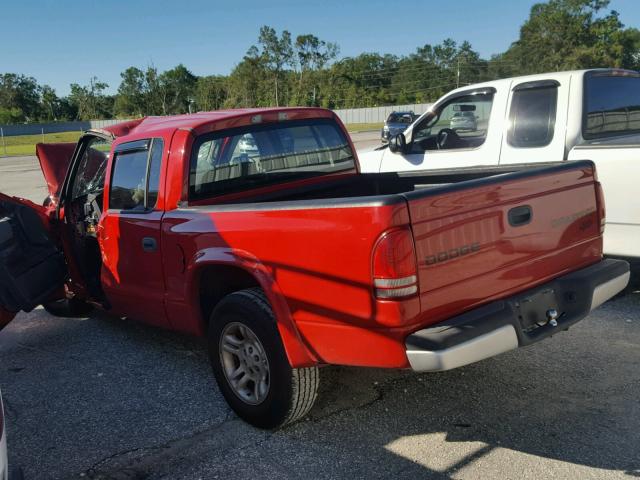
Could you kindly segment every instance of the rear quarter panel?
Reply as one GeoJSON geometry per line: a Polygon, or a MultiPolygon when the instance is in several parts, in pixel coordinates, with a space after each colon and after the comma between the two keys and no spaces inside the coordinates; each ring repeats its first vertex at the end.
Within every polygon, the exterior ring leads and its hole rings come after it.
{"type": "Polygon", "coordinates": [[[628,144],[617,145],[613,144],[593,146],[576,147],[569,152],[569,160],[589,159],[596,164],[598,178],[602,185],[605,197],[606,213],[606,225],[604,237],[604,253],[608,255],[640,258],[640,200],[640,193],[638,189],[638,179],[640,179],[640,137],[627,139],[628,144]]]}
{"type": "Polygon", "coordinates": [[[388,228],[408,224],[406,202],[400,198],[397,204],[384,206],[351,200],[352,206],[324,206],[319,202],[296,201],[287,205],[257,204],[222,207],[191,207],[168,212],[164,218],[163,247],[167,277],[167,309],[172,322],[181,322],[174,328],[195,333],[203,333],[204,320],[197,310],[198,301],[191,296],[198,291],[198,269],[210,264],[235,264],[255,275],[269,297],[272,306],[280,305],[279,326],[283,340],[300,338],[317,362],[362,365],[375,364],[373,357],[381,358],[380,349],[386,350],[382,357],[395,366],[406,364],[404,350],[384,332],[377,334],[376,329],[396,326],[419,313],[418,298],[402,302],[376,301],[372,295],[371,252],[380,234],[388,228]],[[183,269],[180,264],[168,259],[183,251],[187,267],[183,269]],[[357,345],[357,340],[368,345],[357,345]]]}

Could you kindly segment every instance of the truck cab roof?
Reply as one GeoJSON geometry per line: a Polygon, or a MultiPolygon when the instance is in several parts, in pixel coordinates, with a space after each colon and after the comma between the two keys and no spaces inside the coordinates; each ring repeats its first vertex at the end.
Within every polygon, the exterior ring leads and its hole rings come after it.
{"type": "Polygon", "coordinates": [[[257,108],[231,109],[208,112],[201,112],[190,114],[163,116],[148,116],[120,123],[104,128],[104,130],[116,137],[144,135],[170,130],[191,130],[198,131],[204,128],[208,132],[229,128],[262,123],[263,121],[304,119],[315,118],[330,118],[335,115],[330,111],[325,109],[312,107],[276,107],[272,108],[257,108]]]}
{"type": "MultiPolygon", "coordinates": [[[[596,68],[594,69],[588,69],[567,71],[555,72],[550,72],[493,80],[485,82],[462,86],[456,89],[452,90],[441,98],[445,98],[460,92],[468,91],[470,89],[480,89],[486,87],[504,87],[514,83],[531,82],[548,79],[550,77],[559,81],[568,80],[573,77],[583,77],[586,73],[593,72],[617,72],[622,75],[627,74],[637,74],[637,72],[630,70],[610,68],[596,68]]],[[[434,106],[441,102],[439,101],[432,105],[434,106]]]]}

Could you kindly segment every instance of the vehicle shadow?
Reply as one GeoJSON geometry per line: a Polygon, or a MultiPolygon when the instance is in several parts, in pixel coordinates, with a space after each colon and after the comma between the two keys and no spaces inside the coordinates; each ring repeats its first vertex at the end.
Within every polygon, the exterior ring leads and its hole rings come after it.
{"type": "Polygon", "coordinates": [[[551,472],[565,478],[596,473],[591,468],[638,476],[640,436],[640,381],[637,369],[640,322],[626,322],[640,307],[640,295],[629,294],[608,304],[570,331],[539,344],[449,372],[416,375],[409,372],[335,367],[323,368],[319,399],[308,419],[275,433],[256,430],[236,419],[223,401],[211,374],[203,341],[97,313],[88,319],[54,319],[42,311],[19,317],[0,338],[0,380],[7,405],[11,460],[25,467],[26,478],[134,478],[192,478],[192,471],[219,473],[220,477],[248,478],[257,473],[266,478],[378,478],[416,475],[421,478],[485,477],[489,476],[542,478],[551,472]],[[11,345],[12,335],[20,339],[11,345]]]}
{"type": "MultiPolygon", "coordinates": [[[[334,429],[339,428],[333,446],[336,452],[346,449],[345,459],[360,459],[361,467],[375,475],[414,475],[452,478],[455,473],[473,478],[495,476],[503,478],[585,477],[591,475],[606,476],[604,470],[615,476],[623,473],[640,476],[640,407],[636,399],[640,396],[640,374],[637,370],[640,340],[640,324],[637,320],[640,297],[636,292],[609,303],[583,321],[581,325],[542,343],[453,371],[420,375],[340,368],[325,371],[323,388],[317,404],[310,415],[319,426],[326,422],[334,429]],[[347,413],[348,404],[365,406],[347,413]],[[376,463],[373,468],[366,466],[367,461],[376,463]]],[[[315,429],[299,427],[301,441],[304,434],[316,434],[315,429]]]]}

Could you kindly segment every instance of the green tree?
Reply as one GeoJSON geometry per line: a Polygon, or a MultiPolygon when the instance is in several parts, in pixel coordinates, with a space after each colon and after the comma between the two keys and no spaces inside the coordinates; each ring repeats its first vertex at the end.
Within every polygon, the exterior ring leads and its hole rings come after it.
{"type": "Polygon", "coordinates": [[[69,96],[69,101],[77,110],[77,118],[80,120],[89,120],[103,118],[112,118],[113,99],[106,96],[103,92],[108,88],[108,84],[100,81],[96,77],[92,77],[88,85],[84,86],[75,83],[71,84],[71,92],[69,96]]]}
{"type": "Polygon", "coordinates": [[[0,124],[10,124],[17,123],[21,122],[24,118],[22,110],[18,108],[12,108],[0,107],[0,124]]]}
{"type": "Polygon", "coordinates": [[[617,11],[607,10],[610,0],[552,0],[533,5],[528,19],[521,28],[520,37],[504,54],[491,61],[498,64],[495,68],[505,74],[525,74],[564,70],[600,67],[625,67],[633,53],[628,49],[637,48],[632,32],[625,34],[617,11]]]}
{"type": "Polygon", "coordinates": [[[148,90],[146,82],[145,73],[141,70],[135,67],[130,67],[120,74],[122,79],[117,94],[115,102],[115,114],[126,117],[133,116],[143,116],[147,111],[146,95],[148,90]]]}
{"type": "Polygon", "coordinates": [[[262,57],[263,63],[266,68],[272,75],[274,83],[274,99],[276,107],[280,105],[281,92],[279,90],[283,71],[285,66],[292,65],[293,60],[293,50],[290,32],[284,30],[279,37],[274,29],[268,26],[261,27],[258,41],[262,48],[262,57]]]}
{"type": "Polygon", "coordinates": [[[10,73],[0,74],[0,108],[3,112],[3,118],[9,118],[11,122],[35,121],[41,117],[40,88],[37,82],[34,78],[19,74],[10,73]]]}
{"type": "Polygon", "coordinates": [[[182,64],[160,74],[157,79],[157,90],[160,96],[163,115],[188,113],[191,109],[192,105],[195,101],[194,97],[197,78],[182,64]]]}
{"type": "Polygon", "coordinates": [[[251,46],[239,64],[234,67],[228,79],[228,94],[225,106],[233,108],[240,107],[248,107],[267,106],[271,104],[270,86],[265,81],[266,68],[264,65],[263,58],[260,54],[257,46],[251,46]]]}
{"type": "Polygon", "coordinates": [[[317,96],[319,84],[321,77],[318,73],[322,71],[328,63],[334,60],[337,56],[339,52],[339,48],[337,44],[321,40],[314,35],[308,34],[297,36],[294,46],[295,53],[299,70],[295,103],[318,106],[317,96]]]}
{"type": "Polygon", "coordinates": [[[200,77],[197,80],[195,95],[195,101],[197,106],[200,111],[209,111],[221,109],[227,99],[228,92],[227,77],[213,75],[200,77]]]}
{"type": "Polygon", "coordinates": [[[57,108],[57,120],[73,120],[78,117],[78,113],[77,106],[71,103],[68,97],[63,97],[58,99],[57,108]]]}
{"type": "Polygon", "coordinates": [[[58,119],[59,99],[56,94],[54,89],[48,85],[43,85],[40,90],[41,96],[42,110],[43,114],[42,118],[50,121],[58,119]]]}

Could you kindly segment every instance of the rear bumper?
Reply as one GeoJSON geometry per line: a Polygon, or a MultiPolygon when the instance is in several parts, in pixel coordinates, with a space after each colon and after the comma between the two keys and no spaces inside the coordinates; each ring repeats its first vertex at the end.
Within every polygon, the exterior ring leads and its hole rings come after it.
{"type": "Polygon", "coordinates": [[[607,259],[588,267],[555,279],[550,282],[512,297],[491,303],[428,328],[417,331],[407,337],[405,342],[406,354],[411,368],[415,371],[444,371],[479,361],[522,346],[530,345],[569,327],[586,317],[591,311],[625,288],[629,280],[629,265],[626,261],[607,259]]]}

